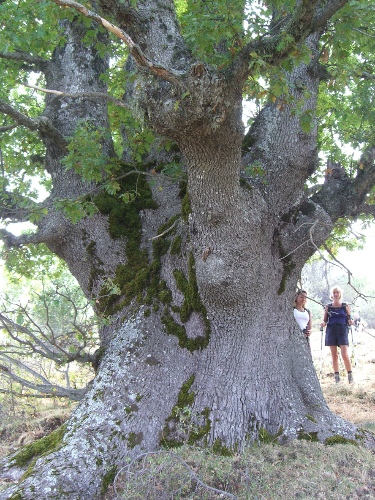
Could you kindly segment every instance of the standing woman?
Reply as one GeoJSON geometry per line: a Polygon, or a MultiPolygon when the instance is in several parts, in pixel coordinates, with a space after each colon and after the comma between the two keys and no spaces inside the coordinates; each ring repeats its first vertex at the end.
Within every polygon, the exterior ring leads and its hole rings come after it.
{"type": "Polygon", "coordinates": [[[348,382],[351,383],[353,382],[352,368],[348,350],[349,343],[348,334],[348,325],[352,325],[349,306],[342,301],[342,289],[336,285],[331,292],[332,303],[330,303],[325,307],[324,318],[321,327],[327,326],[326,327],[325,345],[330,347],[335,379],[336,384],[340,381],[338,355],[338,351],[337,347],[340,347],[342,359],[348,374],[348,382]]]}
{"type": "Polygon", "coordinates": [[[307,299],[307,294],[305,290],[301,290],[296,293],[294,304],[294,316],[302,332],[305,336],[309,345],[309,337],[311,333],[312,319],[311,314],[309,310],[305,308],[306,303],[307,299]]]}

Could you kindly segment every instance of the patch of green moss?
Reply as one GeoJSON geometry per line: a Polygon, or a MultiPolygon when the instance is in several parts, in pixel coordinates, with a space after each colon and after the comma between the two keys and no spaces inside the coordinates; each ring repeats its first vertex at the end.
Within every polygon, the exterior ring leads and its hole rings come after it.
{"type": "Polygon", "coordinates": [[[318,436],[318,432],[305,432],[302,430],[298,432],[298,436],[297,439],[300,440],[305,440],[311,442],[319,442],[318,436]]]}
{"type": "Polygon", "coordinates": [[[173,226],[180,215],[178,214],[158,228],[158,234],[162,234],[171,229],[170,233],[166,234],[158,238],[153,241],[153,261],[149,263],[147,251],[140,249],[140,240],[129,241],[127,245],[127,263],[117,267],[115,283],[120,287],[121,293],[125,298],[118,302],[117,296],[108,297],[105,304],[106,309],[111,304],[113,312],[129,304],[135,298],[139,304],[152,305],[156,299],[165,304],[172,302],[172,295],[164,280],[160,280],[161,258],[168,250],[171,243],[168,235],[173,233],[175,229],[173,226]]]}
{"type": "Polygon", "coordinates": [[[188,445],[193,445],[204,440],[204,444],[206,447],[208,442],[207,437],[210,432],[212,423],[209,417],[210,412],[209,408],[205,408],[201,413],[204,418],[205,423],[200,426],[196,426],[190,433],[188,440],[188,445]]]}
{"type": "Polygon", "coordinates": [[[210,412],[209,408],[204,409],[197,418],[194,418],[189,406],[187,406],[180,408],[176,405],[173,409],[170,417],[166,420],[166,424],[163,430],[162,437],[159,445],[169,448],[176,448],[182,446],[185,442],[189,445],[193,446],[199,444],[208,445],[208,437],[211,429],[212,423],[209,417],[210,412]],[[171,420],[174,423],[175,431],[171,430],[170,425],[171,420]],[[202,420],[203,416],[203,422],[200,426],[197,422],[202,420]]]}
{"type": "Polygon", "coordinates": [[[176,232],[176,221],[181,217],[180,214],[177,214],[169,220],[158,228],[157,235],[163,235],[153,240],[153,250],[154,258],[158,260],[164,255],[166,254],[171,244],[169,237],[176,232]]]}
{"type": "Polygon", "coordinates": [[[182,206],[181,213],[183,220],[188,221],[188,218],[191,212],[191,207],[189,193],[188,195],[187,191],[182,200],[182,206]]]}
{"type": "Polygon", "coordinates": [[[23,496],[19,493],[14,493],[10,498],[9,496],[9,500],[23,500],[23,496]]]}
{"type": "Polygon", "coordinates": [[[134,403],[133,402],[130,406],[126,406],[125,409],[125,411],[128,415],[139,410],[139,407],[134,403]]]}
{"type": "Polygon", "coordinates": [[[343,444],[349,444],[357,446],[359,446],[359,445],[355,440],[346,438],[340,435],[336,435],[328,438],[324,441],[324,444],[328,445],[343,444]]]}
{"type": "Polygon", "coordinates": [[[278,295],[281,295],[285,290],[287,281],[289,277],[292,273],[296,266],[296,265],[293,261],[292,255],[288,255],[288,254],[284,249],[281,242],[281,238],[278,230],[275,230],[274,235],[274,241],[278,247],[279,254],[281,262],[283,266],[283,272],[281,280],[278,291],[278,295]]]}
{"type": "Polygon", "coordinates": [[[186,322],[190,316],[193,311],[201,311],[202,305],[198,291],[195,272],[195,266],[194,257],[190,253],[188,264],[188,279],[186,279],[182,271],[178,270],[174,270],[173,272],[177,286],[184,296],[184,301],[180,309],[180,316],[182,322],[186,322]]]}
{"type": "MultiPolygon", "coordinates": [[[[130,237],[131,240],[138,238],[141,227],[139,215],[140,210],[157,208],[157,204],[152,197],[152,192],[148,184],[144,175],[135,173],[128,175],[124,180],[119,181],[120,189],[115,196],[103,191],[94,198],[94,202],[101,213],[108,215],[109,221],[109,232],[112,238],[129,237],[129,233],[133,233],[130,237]],[[125,202],[120,199],[126,193],[132,193],[134,197],[130,201],[125,202]]],[[[133,170],[133,165],[124,165],[123,172],[125,173],[133,170]]]]}
{"type": "Polygon", "coordinates": [[[260,442],[266,444],[270,444],[277,443],[279,438],[282,435],[283,431],[283,429],[281,425],[277,433],[277,434],[274,435],[269,432],[266,428],[262,427],[260,429],[258,434],[258,438],[260,442]]]}
{"type": "Polygon", "coordinates": [[[356,443],[357,441],[363,445],[365,438],[367,433],[372,432],[367,429],[362,428],[358,428],[358,430],[359,432],[355,434],[356,443]]]}
{"type": "Polygon", "coordinates": [[[168,290],[165,281],[160,280],[160,271],[161,267],[160,260],[153,260],[149,267],[149,273],[147,286],[143,300],[144,305],[152,305],[153,303],[164,290],[168,290]]]}
{"type": "Polygon", "coordinates": [[[187,192],[187,181],[185,180],[181,180],[179,183],[179,198],[182,200],[185,196],[187,192]]]}
{"type": "Polygon", "coordinates": [[[168,334],[176,336],[178,339],[178,343],[180,347],[188,349],[191,352],[204,348],[209,344],[205,337],[201,336],[198,336],[194,338],[189,338],[187,334],[184,326],[176,322],[173,318],[168,312],[164,311],[164,313],[161,320],[165,327],[168,334]]]}
{"type": "Polygon", "coordinates": [[[165,281],[160,281],[159,286],[158,297],[161,303],[165,305],[170,304],[172,301],[172,294],[167,285],[165,281]]]}
{"type": "Polygon", "coordinates": [[[240,178],[240,186],[249,190],[250,191],[254,190],[253,189],[252,185],[245,179],[244,178],[240,178]]]}
{"type": "Polygon", "coordinates": [[[127,437],[128,445],[129,448],[132,449],[136,446],[141,444],[143,440],[144,437],[142,432],[137,433],[133,432],[130,432],[127,437]]]}
{"type": "MultiPolygon", "coordinates": [[[[183,383],[177,398],[177,403],[175,407],[181,408],[181,409],[187,406],[191,406],[194,402],[195,397],[195,393],[193,391],[189,392],[191,387],[194,382],[195,378],[194,374],[192,375],[187,380],[187,381],[183,383]]],[[[172,412],[173,414],[173,409],[172,412]]]]}
{"type": "Polygon", "coordinates": [[[311,422],[316,423],[317,423],[316,419],[312,416],[310,415],[306,415],[306,418],[310,420],[311,422]]]}
{"type": "Polygon", "coordinates": [[[94,395],[93,396],[93,400],[96,401],[102,400],[102,399],[104,395],[104,390],[100,389],[101,390],[96,391],[94,395]]]}
{"type": "MultiPolygon", "coordinates": [[[[151,190],[143,175],[137,174],[131,174],[120,184],[121,188],[115,196],[103,191],[94,198],[94,203],[102,214],[108,215],[109,225],[109,232],[112,238],[126,237],[126,246],[127,264],[119,266],[116,270],[116,283],[120,288],[128,303],[141,292],[147,283],[148,273],[148,259],[147,252],[140,249],[142,234],[142,226],[139,214],[141,210],[157,208],[157,203],[153,200],[151,190]],[[120,198],[126,193],[133,193],[135,197],[126,203],[120,198]]],[[[107,314],[112,313],[111,309],[118,300],[117,295],[110,295],[103,290],[98,308],[107,314]]],[[[133,166],[124,166],[125,172],[131,170],[133,166]]]]}
{"type": "Polygon", "coordinates": [[[96,243],[95,241],[91,241],[87,246],[86,244],[86,249],[87,253],[91,256],[95,256],[96,254],[96,250],[95,252],[96,247],[96,243]]]}
{"type": "Polygon", "coordinates": [[[166,419],[166,424],[163,430],[163,434],[162,438],[160,442],[161,446],[172,448],[182,446],[184,440],[172,438],[171,433],[169,426],[169,422],[173,421],[177,427],[180,423],[180,411],[188,408],[192,406],[194,402],[195,398],[195,393],[189,390],[194,382],[195,378],[193,373],[182,385],[178,395],[176,405],[172,409],[171,415],[166,419]]]}
{"type": "Polygon", "coordinates": [[[14,464],[20,467],[23,467],[30,463],[31,460],[41,457],[41,456],[50,454],[52,451],[56,451],[62,444],[62,442],[66,429],[66,423],[48,435],[22,448],[13,458],[14,464]]]}
{"type": "Polygon", "coordinates": [[[180,255],[181,253],[182,238],[179,234],[178,236],[176,236],[171,245],[170,250],[170,254],[173,255],[180,255]]]}
{"type": "Polygon", "coordinates": [[[190,253],[188,263],[188,277],[186,278],[183,272],[175,269],[173,273],[175,278],[177,286],[184,296],[184,300],[179,310],[181,322],[184,323],[189,319],[193,311],[200,313],[205,326],[204,336],[198,336],[194,338],[189,338],[184,327],[176,322],[166,309],[162,318],[162,321],[166,328],[168,334],[175,335],[179,340],[179,345],[191,351],[204,348],[208,345],[211,331],[206,309],[201,301],[196,280],[195,265],[194,257],[190,253]]]}
{"type": "Polygon", "coordinates": [[[103,478],[101,490],[101,495],[104,495],[107,491],[109,487],[114,481],[118,470],[116,466],[114,466],[108,470],[105,474],[103,478]]]}
{"type": "Polygon", "coordinates": [[[221,439],[217,438],[214,443],[212,447],[213,452],[217,455],[229,457],[234,455],[235,454],[235,450],[232,451],[232,450],[222,445],[221,439]]]}

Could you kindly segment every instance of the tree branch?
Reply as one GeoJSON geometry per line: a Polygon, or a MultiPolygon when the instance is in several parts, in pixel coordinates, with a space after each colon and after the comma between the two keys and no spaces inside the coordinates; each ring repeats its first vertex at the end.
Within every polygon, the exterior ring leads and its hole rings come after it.
{"type": "Polygon", "coordinates": [[[61,97],[74,98],[89,98],[104,99],[114,103],[116,105],[127,109],[130,107],[125,102],[112,96],[108,94],[97,92],[72,93],[65,93],[60,91],[42,88],[41,87],[24,83],[23,85],[26,87],[31,88],[44,93],[56,95],[61,97]]]}
{"type": "Polygon", "coordinates": [[[319,252],[322,259],[329,264],[333,264],[346,271],[347,274],[348,284],[352,289],[356,292],[357,296],[355,300],[358,298],[361,298],[367,301],[366,298],[375,298],[373,297],[364,295],[356,288],[352,282],[353,273],[340,261],[339,261],[326,244],[322,245],[329,255],[331,257],[332,261],[327,261],[321,252],[319,252]]]}
{"type": "Polygon", "coordinates": [[[348,3],[348,0],[331,0],[327,2],[322,8],[317,10],[316,14],[313,20],[313,24],[314,30],[324,27],[329,20],[342,8],[348,3]]]}
{"type": "Polygon", "coordinates": [[[8,53],[0,52],[0,59],[12,60],[18,62],[25,63],[32,66],[29,71],[40,71],[45,72],[50,62],[42,58],[23,51],[18,51],[13,53],[8,53]]]}
{"type": "Polygon", "coordinates": [[[156,77],[170,82],[175,85],[179,85],[180,83],[178,74],[172,72],[160,66],[158,66],[148,59],[141,49],[131,38],[128,34],[121,29],[79,3],[72,0],[52,0],[58,5],[75,9],[86,17],[95,21],[126,44],[138,67],[142,70],[156,77]]]}
{"type": "Polygon", "coordinates": [[[10,232],[5,229],[0,229],[0,237],[4,244],[6,248],[19,247],[23,245],[42,243],[46,241],[45,237],[42,237],[40,233],[36,232],[31,234],[22,234],[17,236],[10,232]]]}
{"type": "Polygon", "coordinates": [[[4,190],[0,197],[0,218],[3,220],[10,220],[13,222],[27,222],[32,214],[38,211],[40,205],[32,200],[28,198],[19,195],[15,196],[15,194],[4,190]],[[30,208],[23,208],[27,206],[30,208]],[[22,204],[24,206],[19,206],[22,204]]]}
{"type": "Polygon", "coordinates": [[[1,352],[0,354],[0,358],[5,362],[9,363],[17,367],[31,375],[33,377],[39,380],[44,384],[50,384],[50,382],[44,377],[39,373],[34,370],[18,359],[15,359],[1,352]]]}
{"type": "MultiPolygon", "coordinates": [[[[37,354],[44,358],[49,359],[58,364],[66,364],[75,361],[79,363],[94,363],[94,356],[82,350],[88,345],[85,341],[82,345],[75,346],[77,352],[71,352],[63,347],[57,342],[57,338],[51,328],[47,324],[51,333],[51,338],[43,332],[43,331],[32,319],[25,308],[18,306],[21,311],[28,319],[35,329],[36,333],[32,333],[31,329],[18,324],[4,314],[0,312],[0,321],[10,338],[19,344],[29,349],[33,353],[37,354]],[[16,333],[19,333],[32,340],[25,340],[19,337],[16,333]]],[[[74,338],[74,332],[65,332],[65,336],[69,338],[74,338]]],[[[80,333],[83,333],[82,328],[80,333]]],[[[71,343],[68,347],[72,345],[71,343]]]]}
{"type": "Polygon", "coordinates": [[[16,124],[11,124],[13,125],[1,126],[0,129],[0,133],[6,132],[15,128],[19,125],[16,124]]]}
{"type": "MultiPolygon", "coordinates": [[[[68,389],[51,383],[47,381],[43,384],[39,384],[31,382],[28,380],[15,374],[15,373],[10,370],[10,368],[4,365],[0,365],[0,371],[5,376],[13,381],[18,383],[30,389],[35,390],[40,393],[41,393],[55,397],[66,397],[74,401],[79,401],[82,399],[86,389],[68,389]]],[[[12,360],[9,362],[13,363],[17,360],[12,360]]]]}
{"type": "Polygon", "coordinates": [[[20,112],[15,108],[4,101],[0,100],[0,112],[12,118],[20,125],[24,126],[30,130],[37,131],[41,134],[46,136],[54,140],[61,148],[65,149],[68,143],[61,134],[50,122],[46,117],[42,116],[36,119],[32,119],[20,112]]]}
{"type": "Polygon", "coordinates": [[[373,80],[375,79],[375,75],[374,74],[363,71],[359,76],[366,80],[373,80]]]}
{"type": "Polygon", "coordinates": [[[3,394],[11,395],[12,397],[23,398],[28,398],[47,399],[51,399],[56,397],[55,394],[34,394],[22,393],[10,390],[0,388],[0,393],[3,394]]]}
{"type": "Polygon", "coordinates": [[[375,184],[375,145],[367,148],[363,154],[358,164],[356,178],[349,178],[344,168],[339,164],[329,164],[327,169],[324,183],[320,190],[311,197],[313,201],[323,207],[334,223],[341,217],[350,217],[355,218],[364,213],[374,215],[375,208],[367,203],[369,190],[375,184]]]}

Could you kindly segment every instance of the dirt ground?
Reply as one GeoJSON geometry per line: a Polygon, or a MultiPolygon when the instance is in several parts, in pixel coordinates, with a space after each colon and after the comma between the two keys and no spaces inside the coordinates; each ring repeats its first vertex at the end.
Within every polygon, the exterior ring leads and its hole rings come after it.
{"type": "Polygon", "coordinates": [[[326,401],[332,411],[346,419],[358,424],[368,423],[374,425],[370,430],[375,430],[375,336],[375,330],[366,329],[356,333],[353,326],[353,336],[349,333],[350,344],[349,349],[353,369],[354,383],[349,385],[345,368],[340,358],[340,373],[341,381],[337,385],[334,381],[330,350],[329,347],[325,347],[323,337],[323,347],[321,347],[321,331],[313,330],[311,337],[311,346],[313,359],[326,401]]]}

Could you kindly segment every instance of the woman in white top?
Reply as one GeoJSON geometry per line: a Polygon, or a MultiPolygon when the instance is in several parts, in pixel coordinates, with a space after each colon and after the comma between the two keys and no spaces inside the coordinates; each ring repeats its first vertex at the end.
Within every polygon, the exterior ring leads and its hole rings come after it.
{"type": "Polygon", "coordinates": [[[312,319],[311,314],[309,310],[305,308],[306,303],[307,299],[307,292],[303,290],[299,290],[296,295],[294,303],[294,316],[302,332],[305,336],[308,343],[309,343],[309,337],[311,333],[312,319]]]}

